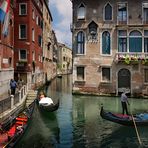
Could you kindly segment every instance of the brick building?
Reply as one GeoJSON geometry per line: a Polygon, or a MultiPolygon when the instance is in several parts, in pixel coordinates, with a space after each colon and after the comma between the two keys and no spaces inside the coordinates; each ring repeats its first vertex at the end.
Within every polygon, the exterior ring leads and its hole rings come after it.
{"type": "Polygon", "coordinates": [[[14,59],[15,77],[16,79],[21,78],[27,83],[30,84],[30,87],[35,87],[43,83],[44,77],[43,71],[42,50],[42,42],[43,16],[43,1],[41,0],[36,0],[38,1],[32,0],[16,0],[16,6],[14,10],[15,15],[14,19],[15,23],[15,37],[14,48],[15,46],[14,55],[14,59]]]}
{"type": "Polygon", "coordinates": [[[14,1],[11,1],[10,5],[9,14],[8,23],[9,23],[7,31],[8,31],[6,35],[3,34],[4,24],[5,23],[0,22],[0,100],[2,100],[9,96],[8,90],[10,89],[10,85],[9,84],[11,78],[12,80],[14,73],[14,69],[13,65],[14,59],[13,57],[14,53],[14,15],[13,11],[14,5],[14,1]]]}
{"type": "Polygon", "coordinates": [[[73,5],[73,22],[71,26],[71,30],[73,34],[73,93],[79,92],[80,93],[112,94],[118,95],[125,90],[131,95],[148,95],[148,2],[144,0],[138,1],[140,0],[92,0],[94,1],[86,0],[71,0],[73,5]]]}

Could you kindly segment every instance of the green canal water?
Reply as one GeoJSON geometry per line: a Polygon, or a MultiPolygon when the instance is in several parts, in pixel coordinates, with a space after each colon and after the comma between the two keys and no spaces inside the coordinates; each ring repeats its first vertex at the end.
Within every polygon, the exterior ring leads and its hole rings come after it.
{"type": "MultiPolygon", "coordinates": [[[[19,142],[16,147],[19,148],[138,148],[140,147],[136,133],[135,128],[133,127],[126,127],[103,119],[99,116],[101,103],[103,104],[105,109],[114,112],[121,112],[120,98],[116,97],[106,97],[90,96],[86,96],[72,95],[71,90],[71,76],[65,76],[61,79],[57,78],[48,86],[45,89],[48,95],[55,101],[60,98],[60,105],[58,110],[53,113],[41,113],[36,106],[33,115],[32,120],[27,130],[22,138],[19,142]]],[[[130,98],[129,101],[130,103],[129,110],[135,113],[143,112],[144,111],[148,111],[148,100],[130,98]]],[[[143,147],[148,147],[148,126],[146,127],[138,127],[138,131],[143,147]]]]}

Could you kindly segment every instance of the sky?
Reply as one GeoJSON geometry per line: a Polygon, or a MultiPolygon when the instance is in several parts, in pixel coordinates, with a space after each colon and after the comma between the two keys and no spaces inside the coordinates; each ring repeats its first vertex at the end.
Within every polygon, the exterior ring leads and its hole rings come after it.
{"type": "Polygon", "coordinates": [[[58,42],[63,43],[68,46],[71,47],[72,45],[72,35],[70,29],[70,25],[72,22],[72,4],[70,0],[49,0],[49,6],[53,20],[52,25],[54,31],[55,31],[58,42]]]}

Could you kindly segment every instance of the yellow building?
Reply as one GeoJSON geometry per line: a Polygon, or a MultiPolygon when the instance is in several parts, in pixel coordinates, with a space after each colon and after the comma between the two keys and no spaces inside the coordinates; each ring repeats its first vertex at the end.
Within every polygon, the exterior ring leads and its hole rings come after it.
{"type": "Polygon", "coordinates": [[[68,47],[64,44],[60,43],[58,43],[58,74],[70,74],[72,71],[72,49],[68,47]]]}
{"type": "Polygon", "coordinates": [[[55,34],[52,28],[52,16],[47,3],[46,0],[44,0],[43,7],[43,27],[44,25],[43,30],[43,62],[44,78],[44,82],[49,81],[55,77],[56,75],[56,71],[57,59],[55,57],[57,56],[55,56],[56,54],[55,50],[57,50],[56,43],[57,43],[55,34]]]}

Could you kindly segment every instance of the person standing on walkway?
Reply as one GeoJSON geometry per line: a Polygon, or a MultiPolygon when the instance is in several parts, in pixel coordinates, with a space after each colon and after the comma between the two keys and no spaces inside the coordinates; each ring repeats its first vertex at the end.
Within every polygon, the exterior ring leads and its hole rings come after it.
{"type": "Polygon", "coordinates": [[[11,95],[15,95],[15,92],[17,85],[16,81],[13,79],[11,79],[10,82],[11,95]]]}
{"type": "Polygon", "coordinates": [[[128,96],[127,98],[126,92],[123,92],[121,95],[121,102],[122,108],[122,112],[123,116],[126,111],[127,116],[128,114],[127,104],[130,105],[128,101],[128,96]]]}
{"type": "Polygon", "coordinates": [[[18,81],[18,85],[19,91],[21,89],[24,83],[24,81],[20,78],[18,81]]]}

